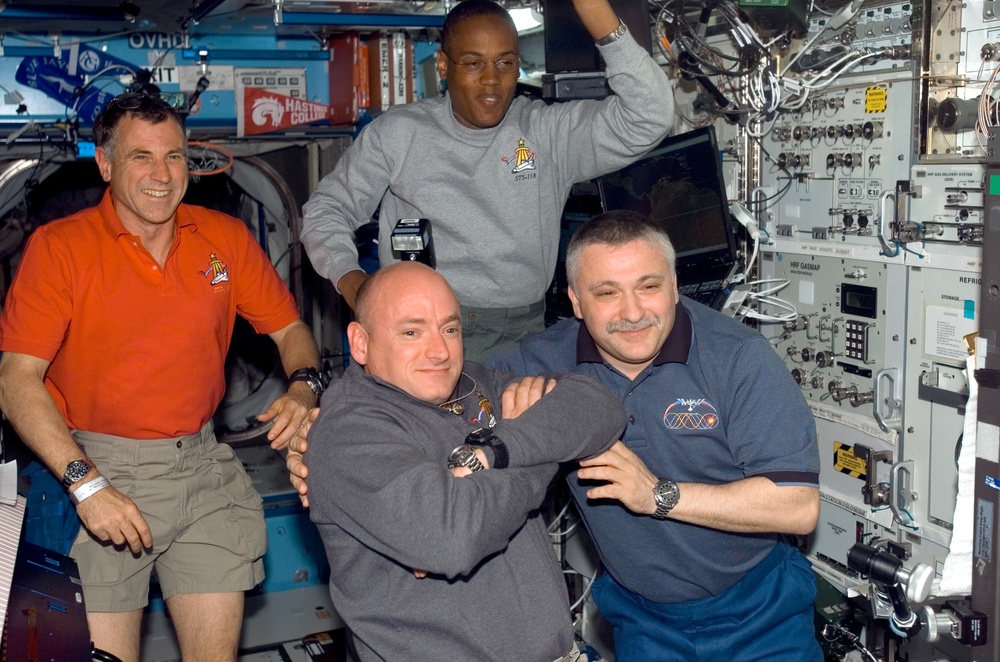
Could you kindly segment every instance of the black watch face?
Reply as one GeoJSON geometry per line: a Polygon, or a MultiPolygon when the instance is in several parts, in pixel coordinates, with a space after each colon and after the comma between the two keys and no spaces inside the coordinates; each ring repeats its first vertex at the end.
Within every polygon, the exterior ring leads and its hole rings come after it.
{"type": "Polygon", "coordinates": [[[306,383],[317,395],[321,394],[325,387],[321,374],[316,370],[312,368],[300,368],[292,373],[290,377],[290,381],[301,381],[306,383]]]}
{"type": "Polygon", "coordinates": [[[677,503],[679,496],[679,491],[676,484],[672,482],[664,481],[657,485],[656,492],[656,500],[658,504],[667,506],[672,508],[677,503]]]}
{"type": "Polygon", "coordinates": [[[80,460],[76,460],[68,463],[64,478],[64,482],[71,484],[81,480],[89,471],[90,467],[87,462],[80,460]]]}

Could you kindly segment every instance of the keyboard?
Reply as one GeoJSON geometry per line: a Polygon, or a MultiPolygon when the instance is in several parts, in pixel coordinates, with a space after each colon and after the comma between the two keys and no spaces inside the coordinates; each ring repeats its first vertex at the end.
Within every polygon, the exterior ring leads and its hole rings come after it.
{"type": "Polygon", "coordinates": [[[678,287],[680,294],[684,295],[718,311],[724,304],[727,296],[727,292],[725,288],[725,280],[717,280],[698,283],[689,283],[678,287]]]}

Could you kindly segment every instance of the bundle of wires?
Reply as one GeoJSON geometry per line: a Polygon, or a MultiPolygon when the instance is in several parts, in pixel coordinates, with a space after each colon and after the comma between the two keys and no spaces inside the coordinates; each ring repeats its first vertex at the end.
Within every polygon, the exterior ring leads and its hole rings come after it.
{"type": "Polygon", "coordinates": [[[715,116],[726,114],[746,114],[748,131],[752,137],[762,137],[769,132],[780,112],[794,112],[804,107],[811,96],[827,89],[842,76],[864,63],[883,57],[907,57],[908,51],[892,47],[873,49],[848,49],[839,40],[839,30],[852,21],[861,9],[864,0],[854,0],[837,8],[813,4],[812,11],[828,17],[796,52],[779,65],[779,60],[792,42],[793,35],[790,31],[779,32],[765,41],[735,3],[729,0],[654,0],[659,44],[664,56],[685,79],[716,78],[716,88],[738,91],[743,108],[736,104],[720,105],[714,109],[715,116]],[[713,15],[729,37],[725,44],[707,38],[710,21],[713,15]],[[808,54],[808,66],[803,66],[801,59],[808,54]]]}

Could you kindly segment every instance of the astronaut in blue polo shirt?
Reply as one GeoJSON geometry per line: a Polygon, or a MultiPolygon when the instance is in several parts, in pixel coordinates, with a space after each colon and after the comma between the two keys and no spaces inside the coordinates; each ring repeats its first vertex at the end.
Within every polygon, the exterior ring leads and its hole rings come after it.
{"type": "Polygon", "coordinates": [[[819,511],[819,460],[814,419],[801,392],[764,336],[719,313],[679,295],[674,272],[674,251],[666,234],[639,214],[610,211],[587,222],[574,236],[568,249],[567,270],[575,316],[521,342],[519,348],[490,359],[489,365],[524,374],[579,371],[595,377],[622,399],[630,419],[622,440],[600,456],[582,462],[568,482],[607,571],[591,586],[599,610],[614,627],[616,658],[619,662],[660,660],[709,661],[822,661],[813,626],[814,578],[809,562],[784,540],[784,534],[809,534],[815,527],[819,511]]]}

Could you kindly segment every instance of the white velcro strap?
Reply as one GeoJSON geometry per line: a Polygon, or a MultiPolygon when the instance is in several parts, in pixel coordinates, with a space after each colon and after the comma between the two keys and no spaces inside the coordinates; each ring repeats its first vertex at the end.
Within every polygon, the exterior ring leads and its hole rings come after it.
{"type": "Polygon", "coordinates": [[[111,486],[110,480],[103,476],[99,476],[81,485],[76,489],[69,493],[70,498],[74,505],[78,505],[89,497],[103,489],[111,486]]]}

